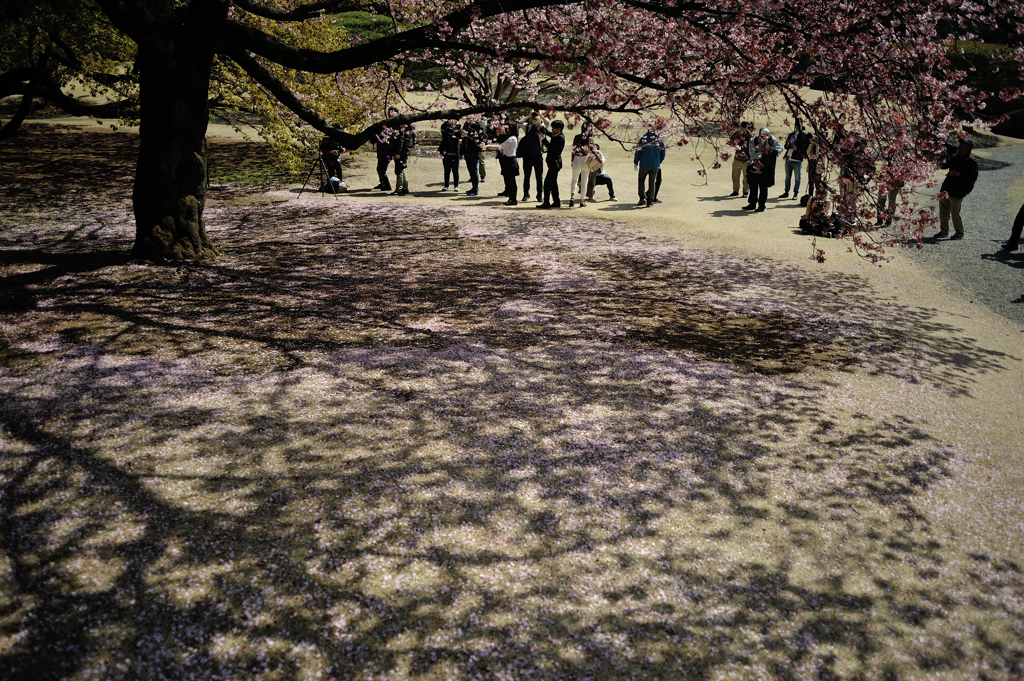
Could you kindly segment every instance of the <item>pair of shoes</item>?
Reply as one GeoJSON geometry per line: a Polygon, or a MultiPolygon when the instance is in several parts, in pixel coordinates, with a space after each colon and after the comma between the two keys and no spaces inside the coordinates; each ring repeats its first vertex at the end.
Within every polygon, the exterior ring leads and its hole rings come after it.
{"type": "Polygon", "coordinates": [[[1001,250],[1010,252],[1018,250],[1019,244],[1012,244],[1008,243],[1001,246],[1001,250]]]}
{"type": "Polygon", "coordinates": [[[574,198],[570,198],[569,205],[570,208],[575,206],[575,200],[574,198]]]}
{"type": "Polygon", "coordinates": [[[478,196],[479,194],[478,190],[470,190],[466,192],[467,197],[468,196],[478,196]]]}
{"type": "Polygon", "coordinates": [[[552,208],[552,204],[548,203],[544,202],[546,203],[542,203],[537,206],[538,209],[550,209],[552,208]]]}
{"type": "Polygon", "coordinates": [[[955,234],[950,237],[950,240],[960,240],[964,238],[964,234],[955,234]]]}
{"type": "Polygon", "coordinates": [[[754,212],[764,212],[765,210],[765,206],[758,206],[755,210],[754,212]]]}
{"type": "Polygon", "coordinates": [[[728,195],[731,197],[738,196],[739,194],[739,192],[738,191],[734,191],[728,195]]]}
{"type": "Polygon", "coordinates": [[[756,208],[756,204],[747,204],[742,207],[743,210],[753,210],[756,208]]]}
{"type": "Polygon", "coordinates": [[[518,201],[514,200],[516,199],[512,199],[510,200],[505,202],[503,205],[509,206],[513,206],[518,205],[518,201]]]}
{"type": "Polygon", "coordinates": [[[780,200],[781,199],[789,198],[789,193],[788,191],[779,196],[780,200]]]}

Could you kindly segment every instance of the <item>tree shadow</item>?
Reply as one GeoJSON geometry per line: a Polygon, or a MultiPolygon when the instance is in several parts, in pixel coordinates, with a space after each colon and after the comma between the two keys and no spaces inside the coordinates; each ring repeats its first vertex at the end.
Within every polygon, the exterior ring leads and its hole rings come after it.
{"type": "MultiPolygon", "coordinates": [[[[787,678],[1020,675],[1024,658],[1019,636],[1024,577],[1013,556],[959,555],[919,509],[921,494],[951,475],[958,455],[907,414],[858,412],[831,383],[835,370],[874,372],[941,385],[959,395],[1017,358],[987,350],[930,310],[879,301],[864,278],[811,273],[760,260],[691,251],[614,224],[556,220],[539,212],[438,210],[411,206],[281,202],[273,195],[253,204],[210,205],[207,216],[225,255],[214,264],[161,267],[117,261],[20,283],[41,304],[17,313],[0,311],[0,501],[3,505],[0,568],[0,663],[10,678],[299,678],[430,677],[701,678],[733,674],[787,678]]],[[[0,266],[53,268],[71,251],[58,224],[45,232],[4,234],[1,243],[21,249],[0,266]]],[[[90,242],[111,258],[131,230],[118,222],[90,242]]]]}

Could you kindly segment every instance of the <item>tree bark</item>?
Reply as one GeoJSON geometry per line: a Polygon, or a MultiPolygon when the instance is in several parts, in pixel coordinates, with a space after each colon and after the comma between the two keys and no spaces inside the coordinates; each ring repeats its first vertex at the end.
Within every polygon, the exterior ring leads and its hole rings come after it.
{"type": "Polygon", "coordinates": [[[208,37],[190,35],[184,28],[154,36],[139,46],[140,99],[143,119],[140,129],[140,147],[133,197],[137,233],[132,255],[151,260],[206,260],[215,258],[219,253],[207,234],[203,216],[206,197],[206,135],[208,123],[208,92],[213,55],[208,37]]]}

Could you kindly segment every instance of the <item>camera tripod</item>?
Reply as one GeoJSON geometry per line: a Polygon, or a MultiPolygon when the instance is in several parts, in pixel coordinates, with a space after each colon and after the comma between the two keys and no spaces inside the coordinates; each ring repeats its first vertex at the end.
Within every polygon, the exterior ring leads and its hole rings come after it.
{"type": "Polygon", "coordinates": [[[330,182],[331,175],[327,168],[322,156],[319,152],[312,164],[298,196],[300,197],[306,187],[314,172],[319,171],[319,192],[324,194],[325,179],[336,199],[338,198],[338,192],[333,182],[330,182]]]}

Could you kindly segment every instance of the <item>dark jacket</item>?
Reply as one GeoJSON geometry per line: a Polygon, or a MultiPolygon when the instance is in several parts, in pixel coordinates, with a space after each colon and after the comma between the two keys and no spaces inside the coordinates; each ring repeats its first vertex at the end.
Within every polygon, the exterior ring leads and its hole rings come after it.
{"type": "Polygon", "coordinates": [[[393,158],[402,158],[405,154],[405,126],[399,128],[390,130],[390,135],[388,140],[389,146],[389,155],[393,158]]]}
{"type": "Polygon", "coordinates": [[[657,135],[652,132],[648,132],[640,138],[634,154],[634,165],[638,165],[642,169],[659,169],[662,161],[665,159],[666,151],[664,142],[660,140],[657,135]]]}
{"type": "Polygon", "coordinates": [[[564,134],[560,132],[558,133],[552,133],[549,139],[544,139],[543,146],[547,151],[546,159],[546,163],[549,168],[562,168],[562,154],[564,150],[566,142],[564,134]]]}
{"type": "Polygon", "coordinates": [[[385,127],[382,131],[375,136],[376,152],[377,159],[386,159],[390,160],[391,156],[391,137],[393,133],[393,129],[385,127]]]}
{"type": "Polygon", "coordinates": [[[942,164],[943,168],[957,171],[957,176],[947,176],[941,186],[941,191],[947,192],[950,197],[957,198],[962,198],[968,195],[973,189],[978,177],[978,164],[971,156],[962,157],[958,155],[953,155],[942,164]]]}
{"type": "Polygon", "coordinates": [[[526,125],[525,135],[520,141],[517,151],[518,157],[530,157],[542,155],[542,143],[544,136],[541,130],[540,126],[531,123],[526,125]]]}
{"type": "Polygon", "coordinates": [[[438,148],[438,152],[443,155],[459,155],[462,141],[462,131],[456,126],[452,125],[446,121],[441,127],[441,141],[438,148]]]}
{"type": "Polygon", "coordinates": [[[767,179],[765,186],[772,187],[775,183],[775,175],[777,159],[783,152],[783,147],[774,136],[769,135],[766,140],[762,141],[759,135],[752,137],[748,145],[748,151],[751,161],[747,169],[748,174],[755,175],[761,175],[767,179]]]}
{"type": "Polygon", "coordinates": [[[465,127],[460,152],[463,157],[472,160],[479,159],[482,152],[485,141],[484,133],[480,125],[469,124],[465,127]]]}

